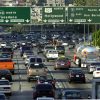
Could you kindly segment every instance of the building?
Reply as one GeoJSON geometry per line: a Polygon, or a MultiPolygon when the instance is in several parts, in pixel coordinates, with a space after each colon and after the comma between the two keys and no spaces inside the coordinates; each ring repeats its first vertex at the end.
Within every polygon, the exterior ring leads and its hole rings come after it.
{"type": "Polygon", "coordinates": [[[17,4],[17,0],[0,0],[0,6],[16,6],[17,4]]]}
{"type": "Polygon", "coordinates": [[[65,0],[46,0],[46,6],[64,6],[65,4],[65,0]]]}

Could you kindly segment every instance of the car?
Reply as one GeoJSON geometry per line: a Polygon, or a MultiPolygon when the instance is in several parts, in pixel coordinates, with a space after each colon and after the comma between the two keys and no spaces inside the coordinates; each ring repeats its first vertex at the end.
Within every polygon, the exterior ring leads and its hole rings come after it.
{"type": "Polygon", "coordinates": [[[93,73],[93,78],[100,78],[100,65],[99,67],[95,67],[95,71],[93,73]]]}
{"type": "Polygon", "coordinates": [[[86,81],[85,77],[85,73],[80,69],[75,68],[77,69],[72,69],[69,71],[68,78],[69,83],[74,82],[80,82],[85,83],[86,81]]]}
{"type": "Polygon", "coordinates": [[[56,46],[56,50],[57,50],[59,55],[64,55],[65,53],[65,47],[61,45],[62,46],[56,46]]]}
{"type": "Polygon", "coordinates": [[[94,72],[96,67],[100,67],[100,62],[92,62],[87,64],[88,73],[93,73],[93,70],[94,72]]]}
{"type": "Polygon", "coordinates": [[[67,100],[72,99],[77,100],[78,99],[82,99],[82,95],[81,95],[79,90],[65,90],[64,92],[63,90],[61,97],[62,95],[61,99],[62,97],[62,100],[66,100],[69,99],[67,100]]]}
{"type": "Polygon", "coordinates": [[[21,58],[25,59],[29,56],[27,55],[34,55],[34,53],[33,52],[29,50],[30,51],[26,51],[23,53],[23,57],[21,58]]]}
{"type": "Polygon", "coordinates": [[[12,74],[9,70],[5,69],[0,69],[0,79],[4,78],[10,81],[11,83],[12,79],[12,74]]]}
{"type": "Polygon", "coordinates": [[[35,100],[54,100],[54,98],[52,97],[39,97],[35,100]]]}
{"type": "Polygon", "coordinates": [[[58,58],[55,62],[54,70],[55,68],[55,70],[58,69],[69,69],[71,66],[71,61],[68,59],[70,58],[62,57],[60,58],[58,58]]]}
{"type": "Polygon", "coordinates": [[[54,77],[53,79],[53,76],[49,74],[45,75],[47,76],[39,76],[37,80],[37,82],[38,84],[47,82],[53,85],[54,89],[55,87],[55,85],[56,81],[54,77]]]}
{"type": "Polygon", "coordinates": [[[45,76],[47,75],[47,66],[46,68],[44,64],[40,64],[36,63],[35,64],[31,64],[28,66],[27,73],[27,79],[29,83],[32,79],[35,80],[37,79],[36,76],[42,76],[40,75],[45,76]]]}
{"type": "Polygon", "coordinates": [[[0,69],[6,69],[10,70],[11,73],[14,74],[14,68],[16,63],[14,62],[13,61],[11,58],[0,58],[0,69]]]}
{"type": "Polygon", "coordinates": [[[11,96],[12,93],[11,84],[9,81],[10,80],[2,79],[0,81],[0,93],[9,94],[11,96]]]}
{"type": "Polygon", "coordinates": [[[47,83],[40,83],[42,84],[38,84],[34,87],[33,92],[33,99],[37,99],[39,97],[43,97],[43,96],[47,97],[51,97],[55,98],[55,90],[51,84],[47,83]]]}
{"type": "Polygon", "coordinates": [[[6,94],[0,93],[0,100],[7,100],[6,96],[4,95],[6,94]]]}
{"type": "Polygon", "coordinates": [[[24,52],[28,51],[32,49],[31,47],[26,45],[22,45],[20,48],[20,56],[23,57],[24,52]]]}
{"type": "Polygon", "coordinates": [[[46,55],[46,57],[47,61],[52,60],[54,60],[58,58],[58,54],[57,50],[47,50],[46,55]]]}

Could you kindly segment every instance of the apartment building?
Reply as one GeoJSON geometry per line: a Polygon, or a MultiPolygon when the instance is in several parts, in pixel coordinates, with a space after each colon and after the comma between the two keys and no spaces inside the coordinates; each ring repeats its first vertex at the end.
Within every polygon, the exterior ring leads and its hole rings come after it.
{"type": "Polygon", "coordinates": [[[46,0],[46,5],[49,6],[64,6],[65,4],[65,0],[46,0]]]}

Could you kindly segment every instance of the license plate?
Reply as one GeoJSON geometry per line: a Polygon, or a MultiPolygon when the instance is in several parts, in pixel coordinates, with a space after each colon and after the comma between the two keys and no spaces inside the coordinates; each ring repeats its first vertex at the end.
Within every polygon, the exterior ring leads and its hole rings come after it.
{"type": "Polygon", "coordinates": [[[37,64],[33,64],[37,66],[40,64],[35,63],[37,64]]]}
{"type": "Polygon", "coordinates": [[[65,64],[60,64],[63,65],[65,64]]]}
{"type": "Polygon", "coordinates": [[[79,75],[76,75],[76,77],[79,77],[79,75]]]}

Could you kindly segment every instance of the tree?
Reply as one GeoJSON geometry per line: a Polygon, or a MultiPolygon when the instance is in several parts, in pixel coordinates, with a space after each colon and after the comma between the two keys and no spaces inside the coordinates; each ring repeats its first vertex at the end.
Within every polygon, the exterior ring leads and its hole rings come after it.
{"type": "Polygon", "coordinates": [[[77,6],[85,6],[86,4],[86,0],[74,0],[74,4],[77,6]]]}
{"type": "Polygon", "coordinates": [[[14,25],[12,28],[12,31],[14,31],[19,33],[23,33],[24,30],[24,26],[20,24],[16,24],[18,25],[14,25]]]}
{"type": "Polygon", "coordinates": [[[100,30],[97,31],[92,34],[92,36],[93,42],[92,40],[93,44],[93,45],[98,46],[100,47],[100,30]]]}

